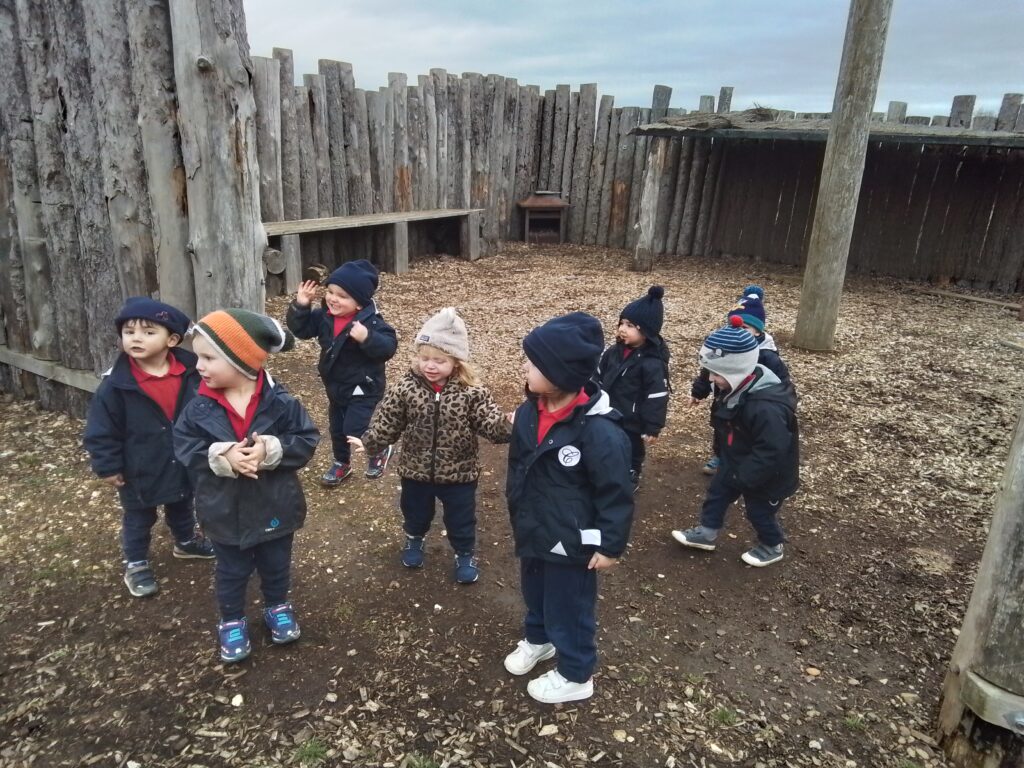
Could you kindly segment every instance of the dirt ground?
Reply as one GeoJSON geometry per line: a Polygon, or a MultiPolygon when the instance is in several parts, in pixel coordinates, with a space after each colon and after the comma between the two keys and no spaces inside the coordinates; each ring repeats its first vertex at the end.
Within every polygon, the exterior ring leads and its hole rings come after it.
{"type": "MultiPolygon", "coordinates": [[[[355,765],[424,768],[431,766],[944,766],[932,735],[940,684],[965,608],[1024,384],[1018,353],[997,340],[1021,340],[1020,326],[1005,309],[919,293],[916,286],[858,279],[848,282],[835,353],[811,355],[789,347],[799,299],[799,276],[752,262],[663,261],[651,276],[630,273],[625,253],[580,247],[534,248],[510,244],[500,255],[472,264],[445,258],[415,263],[408,275],[384,276],[378,302],[402,340],[390,374],[400,374],[419,323],[440,306],[456,305],[468,321],[473,352],[498,401],[510,409],[520,401],[521,336],[551,315],[581,308],[600,316],[610,337],[620,309],[655,281],[666,286],[665,335],[674,352],[670,425],[651,453],[637,501],[633,539],[626,558],[602,579],[596,696],[589,702],[553,707],[535,704],[500,662],[521,635],[522,610],[503,492],[505,448],[486,445],[479,496],[481,581],[458,587],[439,518],[429,539],[427,567],[407,573],[397,560],[401,537],[396,473],[371,482],[358,472],[339,490],[322,490],[315,481],[331,459],[326,439],[304,475],[311,514],[296,543],[293,595],[304,635],[293,647],[272,647],[259,624],[256,591],[249,606],[255,647],[250,661],[226,668],[215,657],[211,564],[171,559],[168,531],[158,526],[152,557],[163,590],[152,600],[130,599],[122,585],[115,492],[91,476],[80,442],[82,422],[17,401],[0,404],[0,766],[200,766],[355,765]],[[740,509],[733,509],[722,547],[712,555],[681,550],[668,533],[693,522],[706,481],[699,470],[708,452],[707,407],[687,403],[697,348],[749,281],[765,286],[769,322],[801,393],[803,488],[783,512],[790,541],[783,563],[758,571],[738,560],[752,535],[740,509]]],[[[301,398],[326,432],[325,399],[315,373],[315,341],[276,359],[270,369],[301,398]]],[[[283,317],[284,299],[269,308],[283,317]]]]}

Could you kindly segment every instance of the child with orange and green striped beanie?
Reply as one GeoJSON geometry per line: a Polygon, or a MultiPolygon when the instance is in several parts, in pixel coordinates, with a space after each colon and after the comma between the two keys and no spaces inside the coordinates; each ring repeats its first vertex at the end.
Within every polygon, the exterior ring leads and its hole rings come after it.
{"type": "Polygon", "coordinates": [[[273,318],[241,309],[226,309],[206,314],[193,328],[193,348],[198,358],[197,369],[202,380],[195,398],[182,413],[174,426],[175,454],[192,475],[197,516],[216,553],[215,588],[221,616],[218,631],[221,660],[230,663],[247,658],[251,649],[245,612],[246,585],[253,570],[259,571],[264,602],[263,616],[274,643],[283,644],[298,639],[300,632],[289,597],[293,534],[303,525],[307,509],[297,471],[310,461],[321,436],[302,405],[275,382],[263,366],[269,354],[291,349],[295,338],[273,318]]]}

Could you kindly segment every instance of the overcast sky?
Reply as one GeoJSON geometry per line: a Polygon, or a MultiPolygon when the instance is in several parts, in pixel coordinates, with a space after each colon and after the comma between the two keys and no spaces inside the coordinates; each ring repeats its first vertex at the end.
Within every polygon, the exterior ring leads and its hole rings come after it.
{"type": "MultiPolygon", "coordinates": [[[[615,95],[616,106],[649,106],[655,83],[673,87],[672,106],[694,109],[701,94],[716,94],[722,85],[734,86],[734,110],[754,104],[805,111],[830,111],[848,11],[848,0],[637,0],[613,2],[594,0],[520,0],[511,3],[488,0],[244,0],[251,53],[270,57],[273,47],[291,48],[295,54],[296,76],[317,71],[318,58],[337,59],[353,63],[357,87],[371,90],[386,84],[388,71],[405,72],[415,84],[415,76],[438,66],[457,74],[467,71],[505,75],[548,90],[559,83],[598,83],[599,93],[615,95]]],[[[928,115],[947,113],[954,94],[977,94],[977,108],[995,114],[1003,93],[1024,91],[1024,0],[895,0],[876,108],[883,111],[889,100],[908,101],[908,114],[928,115]]]]}

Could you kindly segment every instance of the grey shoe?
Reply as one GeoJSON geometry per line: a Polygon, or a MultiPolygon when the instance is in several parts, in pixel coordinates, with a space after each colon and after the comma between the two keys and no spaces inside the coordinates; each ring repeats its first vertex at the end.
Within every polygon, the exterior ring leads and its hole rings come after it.
{"type": "Polygon", "coordinates": [[[713,552],[716,548],[716,541],[718,532],[701,526],[697,526],[683,531],[677,530],[672,531],[672,538],[684,546],[713,552]]]}
{"type": "Polygon", "coordinates": [[[783,544],[771,546],[759,543],[758,545],[742,554],[741,559],[747,564],[754,567],[765,567],[783,559],[783,544]]]}
{"type": "Polygon", "coordinates": [[[146,597],[154,595],[160,590],[154,574],[147,561],[140,561],[125,568],[124,581],[131,595],[135,597],[146,597]]]}

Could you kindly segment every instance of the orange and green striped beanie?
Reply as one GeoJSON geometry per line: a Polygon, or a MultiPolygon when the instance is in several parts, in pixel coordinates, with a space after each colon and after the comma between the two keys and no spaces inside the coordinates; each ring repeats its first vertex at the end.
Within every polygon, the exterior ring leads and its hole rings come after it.
{"type": "Polygon", "coordinates": [[[267,316],[246,310],[233,308],[211,312],[199,320],[193,330],[211,343],[230,364],[250,379],[256,379],[269,354],[291,349],[294,345],[294,336],[277,321],[267,316]]]}

